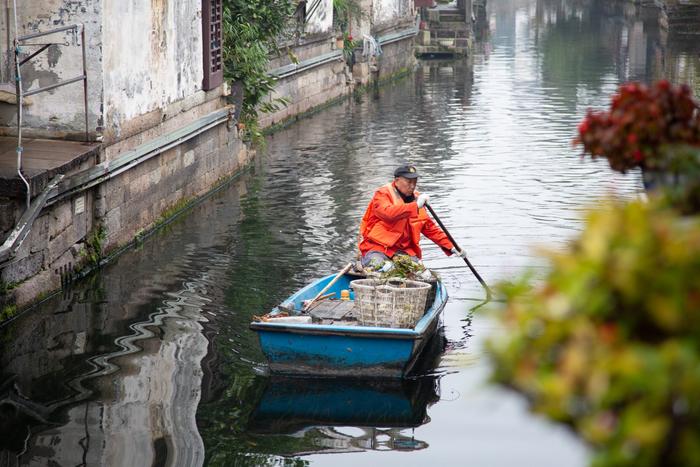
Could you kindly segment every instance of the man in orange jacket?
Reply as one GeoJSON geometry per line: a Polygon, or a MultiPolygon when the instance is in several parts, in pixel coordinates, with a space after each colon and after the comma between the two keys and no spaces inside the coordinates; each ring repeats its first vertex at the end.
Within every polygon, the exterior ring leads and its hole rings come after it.
{"type": "Polygon", "coordinates": [[[361,221],[359,248],[362,255],[362,265],[378,268],[397,255],[407,255],[417,262],[423,257],[419,242],[422,233],[443,249],[447,256],[455,253],[462,257],[466,253],[457,250],[447,236],[428,215],[424,206],[429,200],[428,194],[421,194],[415,190],[419,174],[413,165],[404,165],[397,168],[394,173],[394,180],[378,189],[371,200],[361,221]]]}

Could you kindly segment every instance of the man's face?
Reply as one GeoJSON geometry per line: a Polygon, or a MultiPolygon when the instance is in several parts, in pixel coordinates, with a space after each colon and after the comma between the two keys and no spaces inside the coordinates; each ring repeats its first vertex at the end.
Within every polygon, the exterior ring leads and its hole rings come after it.
{"type": "Polygon", "coordinates": [[[395,185],[400,192],[405,196],[410,196],[414,193],[417,183],[417,178],[411,179],[406,178],[401,176],[395,178],[395,185]]]}

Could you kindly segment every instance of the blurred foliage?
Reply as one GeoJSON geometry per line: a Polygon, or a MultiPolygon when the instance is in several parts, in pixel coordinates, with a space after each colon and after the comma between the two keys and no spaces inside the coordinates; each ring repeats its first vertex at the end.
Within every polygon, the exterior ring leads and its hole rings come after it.
{"type": "Polygon", "coordinates": [[[700,214],[700,148],[687,145],[665,145],[659,149],[667,162],[665,170],[643,170],[643,177],[645,188],[649,191],[653,191],[655,195],[661,195],[662,201],[678,210],[682,215],[700,214]]]}
{"type": "Polygon", "coordinates": [[[513,387],[526,395],[535,411],[573,427],[594,449],[593,466],[700,466],[700,274],[700,219],[692,217],[682,218],[658,199],[649,204],[611,202],[588,214],[584,232],[565,252],[547,253],[551,266],[543,284],[534,287],[531,275],[526,275],[514,283],[501,286],[509,301],[502,321],[506,332],[488,341],[494,366],[493,380],[513,387]]]}
{"type": "Polygon", "coordinates": [[[667,81],[663,80],[652,86],[635,83],[628,83],[620,87],[618,93],[613,96],[609,111],[596,111],[589,109],[586,116],[578,128],[579,135],[575,143],[583,145],[584,152],[594,158],[606,157],[612,169],[622,172],[637,167],[655,170],[668,170],[673,161],[668,159],[675,153],[661,150],[664,145],[673,144],[684,144],[700,147],[700,108],[694,100],[690,89],[687,85],[673,86],[667,81]]]}

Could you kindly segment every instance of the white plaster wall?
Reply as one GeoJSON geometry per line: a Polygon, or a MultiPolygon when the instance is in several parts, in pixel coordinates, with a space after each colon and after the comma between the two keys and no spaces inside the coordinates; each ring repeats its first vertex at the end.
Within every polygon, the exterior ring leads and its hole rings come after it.
{"type": "MultiPolygon", "coordinates": [[[[332,0],[320,0],[320,4],[314,10],[306,19],[305,32],[312,34],[330,32],[333,27],[333,17],[332,0]]],[[[316,0],[307,1],[307,9],[311,8],[316,0]]]]}
{"type": "Polygon", "coordinates": [[[104,45],[104,78],[105,126],[119,137],[121,125],[127,120],[165,106],[201,90],[203,77],[202,50],[201,2],[197,0],[104,0],[103,21],[104,45]]]}
{"type": "Polygon", "coordinates": [[[413,0],[373,0],[372,11],[372,23],[376,25],[386,25],[410,15],[412,10],[411,5],[413,0]]]}
{"type": "MultiPolygon", "coordinates": [[[[89,123],[92,131],[100,123],[102,100],[101,13],[103,0],[33,0],[29,1],[17,1],[18,36],[39,32],[77,23],[83,23],[86,31],[87,43],[87,64],[89,108],[89,123]]],[[[28,91],[82,75],[82,52],[79,35],[75,43],[71,33],[63,32],[49,36],[33,39],[31,43],[55,42],[62,45],[52,46],[22,67],[23,89],[28,91]]],[[[23,117],[25,127],[71,132],[84,131],[83,84],[78,82],[30,97],[32,105],[25,107],[23,117]]],[[[2,68],[0,72],[0,81],[14,85],[14,55],[10,52],[15,34],[12,0],[1,0],[2,13],[0,20],[0,42],[3,52],[2,68]]],[[[16,126],[16,106],[0,102],[0,126],[16,126]]],[[[27,55],[37,50],[37,46],[25,46],[23,50],[27,55]]]]}

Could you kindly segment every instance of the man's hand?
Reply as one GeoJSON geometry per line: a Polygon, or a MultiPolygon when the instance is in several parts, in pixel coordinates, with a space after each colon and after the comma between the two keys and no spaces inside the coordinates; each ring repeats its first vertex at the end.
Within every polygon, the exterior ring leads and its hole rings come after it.
{"type": "Polygon", "coordinates": [[[452,248],[451,250],[453,254],[454,254],[459,257],[466,259],[466,251],[462,250],[458,250],[457,248],[452,248]]]}
{"type": "Polygon", "coordinates": [[[418,196],[416,203],[418,208],[423,208],[425,204],[429,201],[429,195],[423,193],[418,196]]]}

